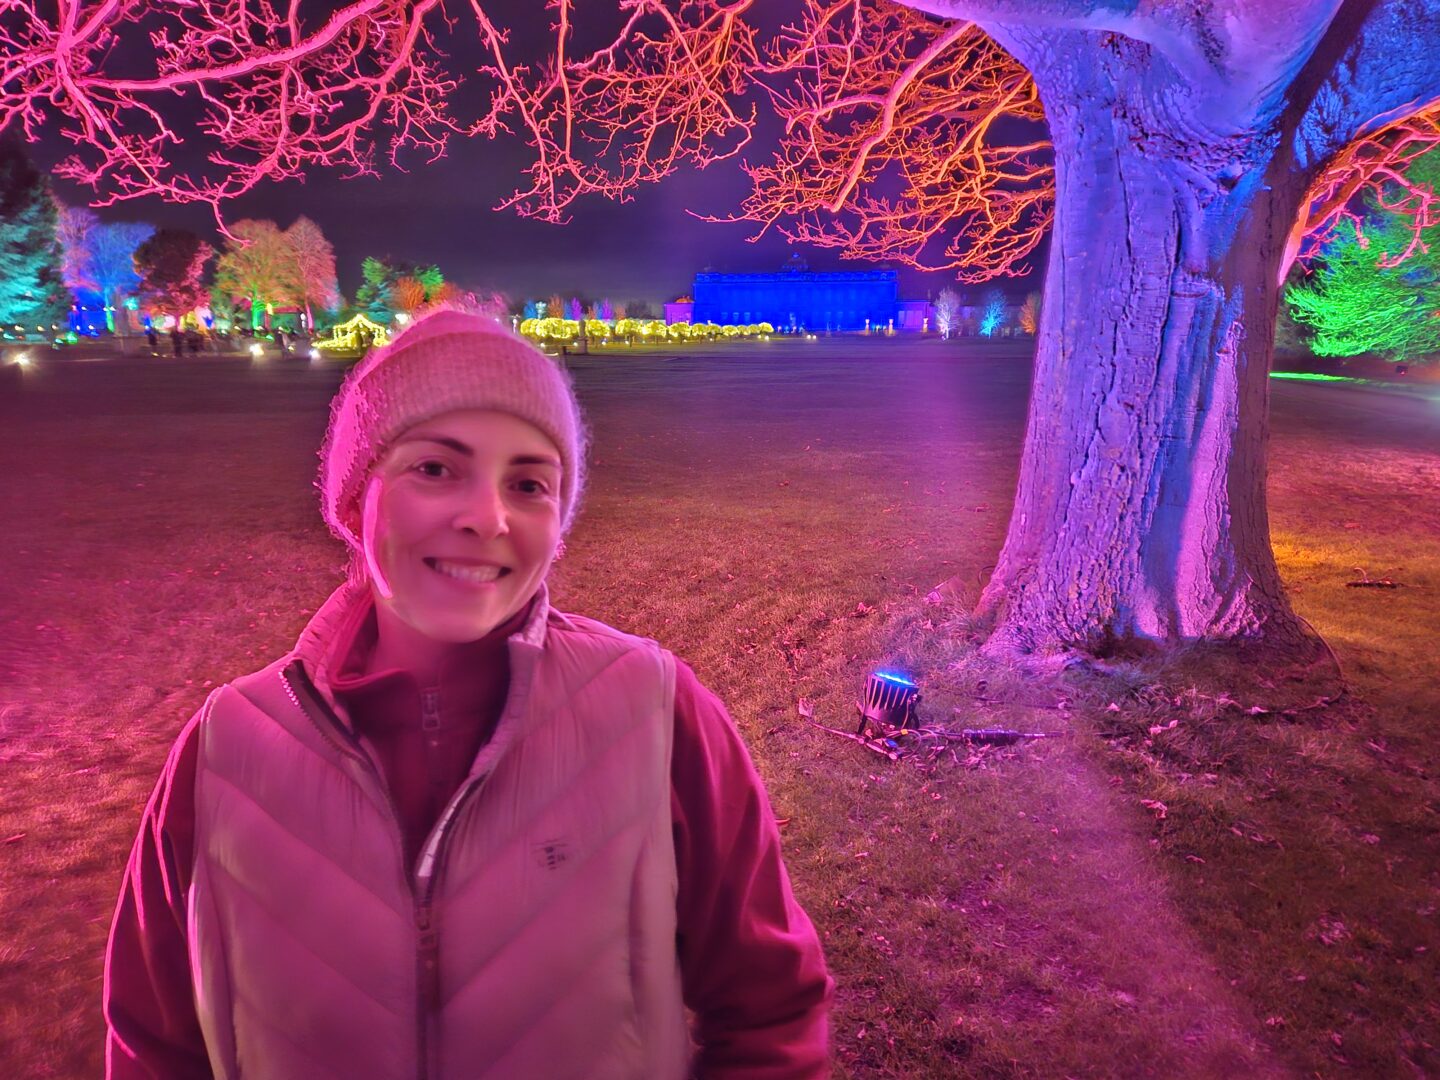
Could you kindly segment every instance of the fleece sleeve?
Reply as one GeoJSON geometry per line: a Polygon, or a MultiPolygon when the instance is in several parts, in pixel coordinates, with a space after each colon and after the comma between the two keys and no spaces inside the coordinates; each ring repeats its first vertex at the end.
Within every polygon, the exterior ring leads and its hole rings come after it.
{"type": "Polygon", "coordinates": [[[735,725],[719,700],[701,685],[688,665],[677,664],[672,800],[679,881],[678,908],[679,944],[685,1002],[696,1015],[699,1056],[695,1073],[703,1080],[818,1080],[829,1075],[828,1010],[833,984],[828,976],[817,932],[794,896],[782,858],[779,831],[762,782],[735,725]]]}
{"type": "Polygon", "coordinates": [[[186,897],[193,860],[194,790],[199,718],[197,713],[178,738],[146,808],[125,872],[105,957],[102,1007],[106,1023],[106,1075],[109,1080],[189,1080],[212,1075],[194,1002],[186,939],[186,897]]]}

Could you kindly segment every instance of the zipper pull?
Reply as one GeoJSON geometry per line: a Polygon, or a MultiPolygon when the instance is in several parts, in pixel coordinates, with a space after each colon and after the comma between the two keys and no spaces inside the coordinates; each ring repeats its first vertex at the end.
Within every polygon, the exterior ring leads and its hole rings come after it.
{"type": "Polygon", "coordinates": [[[421,903],[416,910],[416,922],[418,934],[418,951],[420,967],[420,991],[426,1011],[439,1007],[440,985],[438,963],[438,933],[434,926],[431,909],[428,903],[421,903]]]}
{"type": "Polygon", "coordinates": [[[433,732],[438,730],[440,726],[439,688],[428,688],[421,690],[422,729],[428,732],[433,732]]]}

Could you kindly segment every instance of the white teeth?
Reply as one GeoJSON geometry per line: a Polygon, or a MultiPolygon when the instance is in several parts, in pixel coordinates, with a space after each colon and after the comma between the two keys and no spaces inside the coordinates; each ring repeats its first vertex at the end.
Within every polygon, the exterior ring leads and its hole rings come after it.
{"type": "Polygon", "coordinates": [[[467,566],[436,559],[432,565],[440,572],[457,579],[472,583],[487,583],[495,580],[501,575],[501,568],[494,566],[467,566]]]}

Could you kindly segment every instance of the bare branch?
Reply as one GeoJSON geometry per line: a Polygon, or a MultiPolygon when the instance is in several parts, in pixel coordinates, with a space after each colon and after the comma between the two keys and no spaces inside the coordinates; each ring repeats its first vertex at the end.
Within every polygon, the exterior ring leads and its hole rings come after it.
{"type": "Polygon", "coordinates": [[[768,91],[786,130],[772,163],[746,167],[755,186],[738,216],[797,241],[838,249],[845,257],[900,262],[926,270],[953,269],[962,280],[979,281],[1014,270],[1050,227],[1053,199],[1053,176],[1034,83],[1023,69],[970,24],[940,24],[892,4],[866,0],[810,0],[799,25],[785,28],[767,52],[768,91]]]}

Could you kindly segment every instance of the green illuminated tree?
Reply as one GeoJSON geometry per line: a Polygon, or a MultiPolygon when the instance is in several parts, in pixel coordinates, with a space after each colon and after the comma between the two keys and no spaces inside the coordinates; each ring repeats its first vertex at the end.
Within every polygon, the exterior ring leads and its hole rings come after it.
{"type": "Polygon", "coordinates": [[[26,333],[35,333],[39,327],[48,334],[52,326],[64,326],[71,303],[63,285],[61,248],[57,238],[58,211],[47,180],[33,165],[20,142],[13,137],[0,141],[0,328],[10,332],[17,325],[26,333]]]}
{"type": "Polygon", "coordinates": [[[439,267],[432,264],[414,269],[412,276],[423,286],[426,303],[432,303],[439,299],[440,295],[446,284],[444,276],[439,267]]]}
{"type": "Polygon", "coordinates": [[[236,299],[249,301],[251,328],[258,329],[268,325],[268,316],[273,307],[295,304],[301,301],[300,272],[289,236],[272,220],[247,219],[236,222],[230,229],[232,235],[216,263],[215,285],[236,299]]]}
{"type": "Polygon", "coordinates": [[[362,283],[356,293],[355,305],[374,321],[387,325],[393,318],[395,310],[392,292],[395,282],[403,273],[386,259],[367,257],[362,262],[362,283]]]}
{"type": "MultiPolygon", "coordinates": [[[[1403,361],[1440,350],[1440,226],[1440,214],[1431,214],[1436,223],[1421,231],[1417,240],[1412,217],[1404,218],[1387,209],[1384,195],[1368,200],[1365,221],[1344,221],[1320,256],[1320,263],[1305,279],[1289,286],[1284,295],[1292,318],[1310,331],[1309,348],[1317,355],[1347,357],[1373,352],[1403,361]]],[[[1405,176],[1410,185],[1440,193],[1440,155],[1433,151],[1413,161],[1405,176]]]]}
{"type": "Polygon", "coordinates": [[[1433,252],[1420,254],[1397,267],[1383,267],[1383,242],[1404,240],[1393,227],[1361,230],[1351,223],[1344,223],[1339,236],[1324,250],[1324,265],[1312,275],[1312,283],[1291,285],[1284,294],[1294,320],[1311,330],[1310,348],[1316,355],[1345,357],[1376,352],[1402,361],[1440,349],[1440,285],[1433,264],[1433,252]]]}

